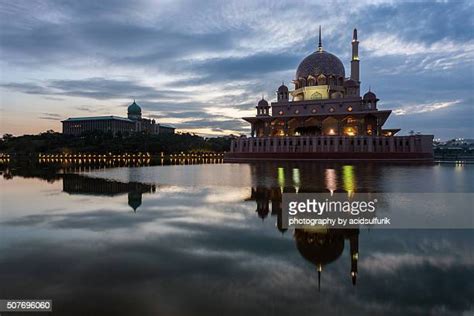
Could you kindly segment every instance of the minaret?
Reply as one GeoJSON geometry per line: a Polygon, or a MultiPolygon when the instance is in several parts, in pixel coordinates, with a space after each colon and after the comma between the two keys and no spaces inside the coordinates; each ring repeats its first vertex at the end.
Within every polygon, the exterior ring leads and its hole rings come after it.
{"type": "Polygon", "coordinates": [[[321,52],[323,51],[322,44],[321,29],[321,24],[319,27],[319,37],[318,50],[316,51],[321,52]]]}
{"type": "Polygon", "coordinates": [[[360,82],[359,69],[359,65],[358,46],[359,42],[357,38],[357,29],[354,29],[353,33],[352,46],[352,50],[351,71],[351,79],[357,82],[360,82]]]}

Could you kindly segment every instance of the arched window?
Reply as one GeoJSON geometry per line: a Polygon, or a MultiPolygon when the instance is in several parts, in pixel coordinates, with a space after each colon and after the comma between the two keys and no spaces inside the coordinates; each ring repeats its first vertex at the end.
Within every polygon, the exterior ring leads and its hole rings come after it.
{"type": "Polygon", "coordinates": [[[305,87],[306,85],[306,79],[302,78],[299,79],[300,83],[300,87],[305,87]]]}
{"type": "Polygon", "coordinates": [[[317,84],[320,85],[326,85],[326,76],[323,74],[322,74],[318,76],[317,80],[317,84]]]}
{"type": "Polygon", "coordinates": [[[331,117],[327,117],[322,123],[322,129],[323,135],[337,135],[338,133],[338,122],[335,118],[331,117]]]}
{"type": "Polygon", "coordinates": [[[343,96],[341,92],[337,91],[338,92],[335,92],[331,94],[331,98],[334,99],[342,98],[343,96]]]}
{"type": "Polygon", "coordinates": [[[314,92],[313,95],[312,93],[310,98],[311,100],[322,99],[322,94],[318,92],[314,92]]]}

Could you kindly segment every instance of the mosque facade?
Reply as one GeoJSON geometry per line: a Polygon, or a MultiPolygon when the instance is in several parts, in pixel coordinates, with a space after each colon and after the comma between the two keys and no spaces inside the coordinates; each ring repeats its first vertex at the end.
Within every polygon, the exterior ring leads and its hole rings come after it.
{"type": "Polygon", "coordinates": [[[350,76],[346,76],[344,65],[339,58],[323,49],[320,28],[318,48],[314,52],[302,60],[296,71],[293,91],[283,84],[278,88],[276,101],[270,104],[263,97],[256,106],[257,116],[242,118],[251,125],[251,137],[243,136],[232,141],[230,152],[226,154],[225,161],[239,161],[277,159],[292,160],[307,159],[311,160],[326,159],[347,159],[364,160],[368,159],[419,160],[433,160],[432,135],[420,135],[396,136],[400,129],[383,127],[392,111],[378,109],[378,97],[370,89],[362,97],[360,90],[361,83],[360,77],[359,43],[356,29],[353,30],[351,67],[350,76]]]}

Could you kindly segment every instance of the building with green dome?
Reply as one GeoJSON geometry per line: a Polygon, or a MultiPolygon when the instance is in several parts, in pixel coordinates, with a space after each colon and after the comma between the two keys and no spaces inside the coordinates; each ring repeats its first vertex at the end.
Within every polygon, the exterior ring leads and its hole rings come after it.
{"type": "Polygon", "coordinates": [[[127,107],[127,117],[109,116],[79,117],[73,117],[62,121],[63,129],[63,134],[76,135],[80,135],[85,132],[94,131],[98,131],[111,132],[115,135],[119,133],[123,134],[130,133],[166,134],[172,134],[176,131],[174,127],[166,124],[157,123],[154,119],[143,118],[141,108],[135,101],[127,107]]]}

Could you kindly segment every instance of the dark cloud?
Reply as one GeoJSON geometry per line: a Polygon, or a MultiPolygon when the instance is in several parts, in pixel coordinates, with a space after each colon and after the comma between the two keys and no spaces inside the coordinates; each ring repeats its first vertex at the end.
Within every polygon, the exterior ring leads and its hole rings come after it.
{"type": "Polygon", "coordinates": [[[174,90],[157,90],[152,87],[141,85],[135,81],[129,80],[98,78],[87,78],[79,80],[51,80],[43,85],[31,83],[12,83],[0,84],[1,87],[29,94],[50,95],[54,95],[74,97],[82,97],[100,100],[106,100],[124,98],[148,99],[165,98],[171,98],[178,99],[184,93],[174,90]]]}
{"type": "Polygon", "coordinates": [[[356,15],[352,16],[354,25],[360,25],[364,32],[368,34],[381,31],[391,34],[406,40],[415,41],[421,41],[427,43],[432,43],[447,38],[457,41],[462,42],[473,39],[472,32],[466,32],[474,27],[474,18],[472,14],[472,2],[468,1],[422,2],[411,1],[394,4],[368,5],[366,10],[370,15],[370,23],[365,15],[356,15]],[[458,22],[463,20],[463,24],[458,22]]]}
{"type": "Polygon", "coordinates": [[[206,82],[214,82],[220,80],[224,80],[226,81],[264,77],[271,75],[271,73],[287,70],[296,69],[298,62],[298,56],[291,54],[258,54],[240,58],[211,59],[204,62],[190,64],[188,67],[194,72],[207,74],[207,77],[203,80],[206,82]]]}

